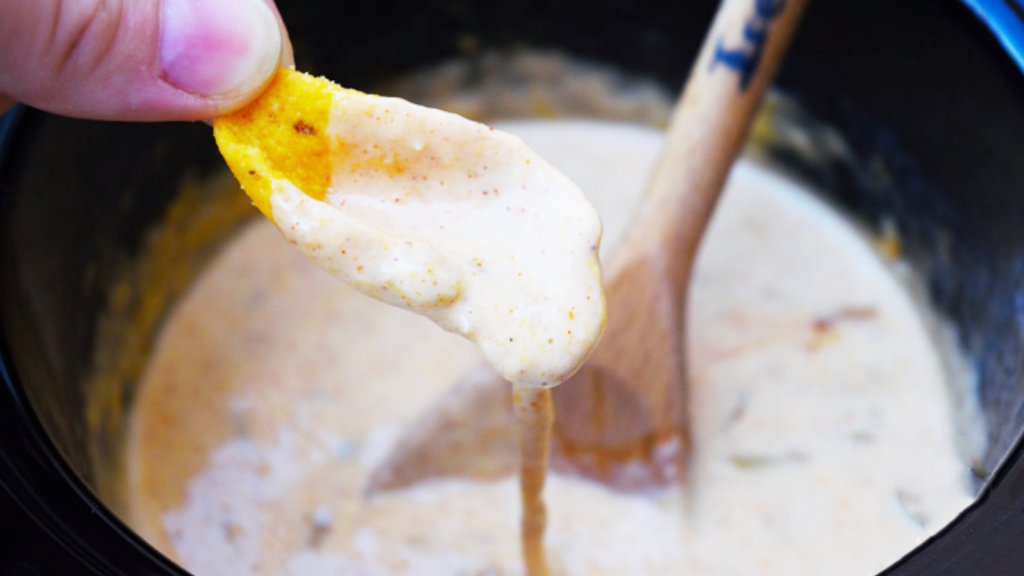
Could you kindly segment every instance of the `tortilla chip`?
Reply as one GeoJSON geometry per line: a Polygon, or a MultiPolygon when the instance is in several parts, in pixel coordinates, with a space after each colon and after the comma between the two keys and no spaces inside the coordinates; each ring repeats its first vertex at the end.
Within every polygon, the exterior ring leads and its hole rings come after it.
{"type": "Polygon", "coordinates": [[[258,209],[268,218],[273,219],[269,200],[274,179],[287,179],[307,195],[318,200],[324,199],[331,178],[330,147],[326,132],[334,96],[351,92],[325,79],[286,69],[280,69],[266,91],[249,105],[233,113],[216,119],[214,123],[214,135],[220,150],[230,169],[258,209]]]}

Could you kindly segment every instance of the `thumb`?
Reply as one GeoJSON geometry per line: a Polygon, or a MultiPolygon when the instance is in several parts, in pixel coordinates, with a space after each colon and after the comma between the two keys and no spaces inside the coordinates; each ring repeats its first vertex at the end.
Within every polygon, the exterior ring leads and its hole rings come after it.
{"type": "Polygon", "coordinates": [[[83,118],[138,121],[207,119],[220,115],[244,105],[263,89],[279,65],[292,65],[291,46],[272,0],[0,0],[0,114],[16,100],[53,113],[83,118]]]}

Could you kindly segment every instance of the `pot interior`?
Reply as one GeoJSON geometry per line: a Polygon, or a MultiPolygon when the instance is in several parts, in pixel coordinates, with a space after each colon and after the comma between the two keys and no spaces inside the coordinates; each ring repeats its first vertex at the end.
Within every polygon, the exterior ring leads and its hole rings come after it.
{"type": "MultiPolygon", "coordinates": [[[[980,483],[994,470],[1024,429],[1024,379],[1020,378],[1024,332],[1024,225],[1024,162],[1024,78],[979,21],[957,2],[867,0],[859,3],[813,3],[781,72],[777,92],[793,107],[782,115],[813,142],[814,155],[783,138],[764,143],[771,161],[830,194],[830,199],[874,230],[894,229],[902,240],[903,254],[923,280],[930,302],[957,327],[959,345],[973,362],[986,430],[986,450],[974,465],[980,483]],[[843,154],[830,154],[828,140],[838,133],[844,143],[843,154]]],[[[117,479],[126,415],[156,327],[219,240],[225,239],[248,214],[241,195],[222,201],[215,184],[225,171],[206,124],[133,125],[70,120],[27,110],[12,120],[0,175],[3,193],[0,307],[9,372],[31,418],[37,419],[67,467],[89,489],[117,511],[117,479]],[[160,227],[195,250],[165,249],[163,269],[139,268],[139,254],[152,254],[152,231],[160,227]],[[190,205],[188,227],[172,211],[184,203],[190,205]],[[196,215],[206,218],[198,231],[190,227],[196,215]],[[125,316],[111,321],[111,311],[120,305],[125,316]],[[97,369],[105,357],[116,364],[97,369]],[[98,385],[97,371],[108,376],[98,385]]],[[[508,2],[366,3],[291,3],[280,7],[295,43],[298,67],[365,91],[376,91],[392,78],[455,58],[482,63],[495,51],[552,50],[656,82],[674,94],[681,86],[717,3],[591,2],[508,2]]]]}

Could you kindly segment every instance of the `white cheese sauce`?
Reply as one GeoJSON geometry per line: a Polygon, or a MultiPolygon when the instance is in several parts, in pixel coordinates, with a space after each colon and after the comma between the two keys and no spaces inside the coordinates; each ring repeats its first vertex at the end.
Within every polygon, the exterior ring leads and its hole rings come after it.
{"type": "MultiPolygon", "coordinates": [[[[656,496],[625,495],[581,479],[549,474],[547,551],[555,575],[871,576],[939,529],[970,501],[967,465],[957,455],[948,385],[934,344],[916,307],[865,238],[826,205],[791,182],[757,165],[741,161],[732,174],[698,259],[687,318],[695,451],[688,485],[656,496]]],[[[385,458],[399,433],[481,359],[475,346],[415,315],[369,300],[313,266],[284,242],[269,222],[249,225],[212,263],[166,324],[137,401],[129,447],[130,520],[134,528],[198,576],[358,574],[371,575],[522,575],[519,533],[519,480],[438,479],[368,498],[363,490],[371,471],[385,458]]],[[[660,133],[630,125],[584,122],[529,122],[504,125],[579,184],[604,218],[610,249],[625,227],[660,145],[660,133]]],[[[451,262],[486,256],[486,252],[445,246],[436,250],[451,262]]],[[[402,226],[385,229],[382,220],[373,224],[395,238],[406,237],[402,226]]],[[[378,209],[368,195],[359,210],[378,209]]]]}
{"type": "Polygon", "coordinates": [[[270,199],[273,218],[287,239],[316,263],[373,298],[423,314],[444,328],[472,339],[499,374],[514,383],[532,387],[553,387],[571,376],[596,345],[605,321],[598,251],[602,227],[596,212],[576,185],[522,143],[519,138],[446,112],[418,106],[397,98],[341,96],[336,101],[327,130],[334,169],[325,202],[313,200],[286,181],[275,181],[270,199]]]}

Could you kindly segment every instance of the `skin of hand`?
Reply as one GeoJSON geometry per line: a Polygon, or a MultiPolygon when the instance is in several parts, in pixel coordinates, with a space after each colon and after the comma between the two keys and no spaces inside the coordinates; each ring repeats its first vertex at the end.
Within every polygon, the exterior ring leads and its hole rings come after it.
{"type": "Polygon", "coordinates": [[[212,118],[239,108],[259,94],[279,66],[294,67],[290,40],[273,0],[0,0],[0,115],[19,102],[56,114],[89,119],[135,121],[199,120],[212,118]]]}

